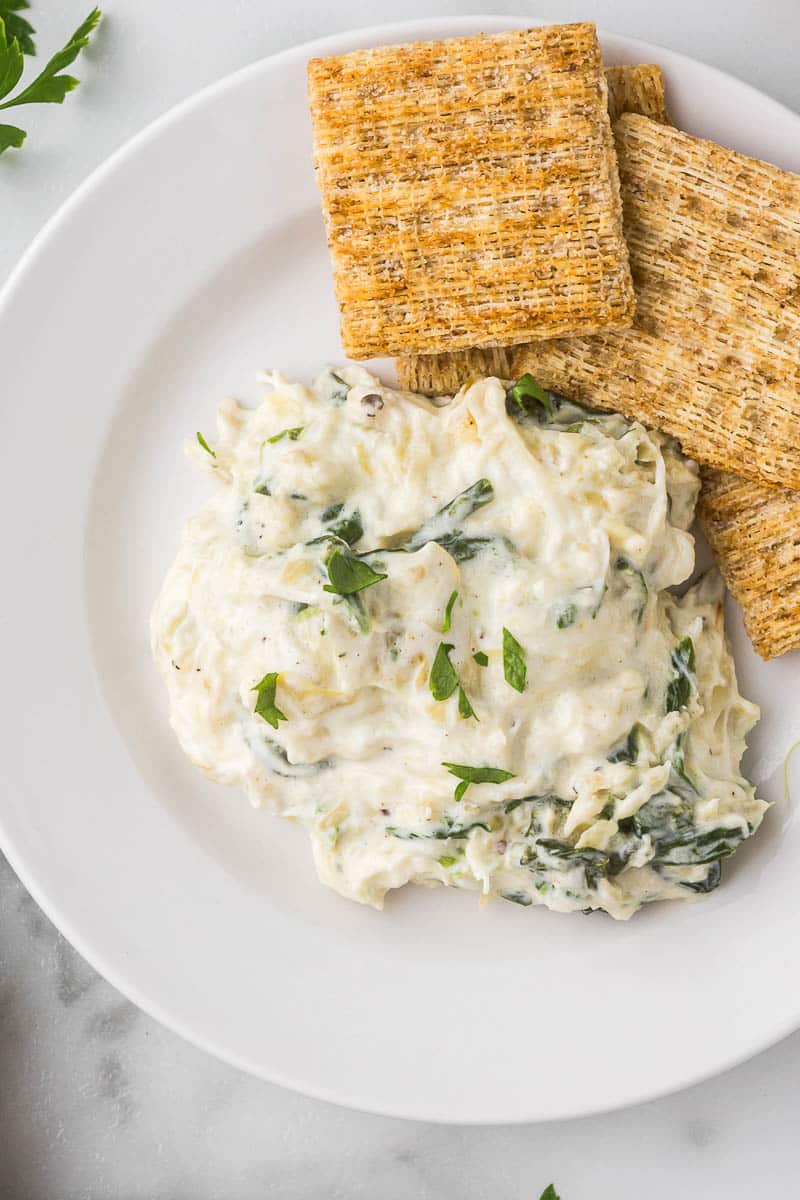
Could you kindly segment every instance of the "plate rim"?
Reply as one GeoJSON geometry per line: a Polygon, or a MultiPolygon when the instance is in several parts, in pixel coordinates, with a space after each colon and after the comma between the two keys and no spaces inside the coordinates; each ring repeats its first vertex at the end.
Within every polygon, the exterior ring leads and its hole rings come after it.
{"type": "MultiPolygon", "coordinates": [[[[453,1117],[415,1105],[413,1112],[401,1105],[369,1104],[323,1086],[316,1087],[291,1079],[279,1070],[267,1070],[194,1028],[165,1008],[161,1002],[143,994],[134,981],[126,978],[123,968],[106,961],[104,951],[91,948],[33,867],[29,869],[24,851],[7,831],[0,803],[0,847],[17,877],[55,927],[98,974],[149,1016],[197,1048],[250,1075],[310,1097],[362,1112],[413,1121],[470,1126],[533,1123],[555,1120],[569,1120],[621,1110],[676,1093],[724,1074],[784,1039],[800,1027],[800,1004],[794,1017],[713,1066],[687,1073],[679,1083],[645,1088],[616,1101],[566,1109],[549,1116],[513,1115],[453,1117]]],[[[340,53],[380,38],[395,43],[405,35],[426,40],[476,33],[479,26],[493,33],[508,27],[538,26],[554,23],[542,18],[510,13],[422,17],[355,27],[294,45],[256,60],[208,84],[173,105],[127,139],[91,171],[50,216],[23,251],[0,290],[0,323],[12,303],[18,287],[59,234],[62,226],[91,193],[144,146],[198,107],[262,74],[319,54],[340,53]]],[[[619,39],[645,62],[657,54],[659,65],[689,65],[730,83],[800,125],[800,114],[758,88],[721,69],[672,49],[599,27],[599,41],[619,39]]]]}

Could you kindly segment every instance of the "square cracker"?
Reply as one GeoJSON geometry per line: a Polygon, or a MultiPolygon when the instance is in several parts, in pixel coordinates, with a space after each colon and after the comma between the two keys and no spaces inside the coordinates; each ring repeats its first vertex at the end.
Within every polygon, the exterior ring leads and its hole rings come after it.
{"type": "Polygon", "coordinates": [[[729,590],[742,607],[746,630],[758,654],[768,659],[800,647],[800,493],[771,487],[708,468],[703,470],[698,516],[707,538],[718,559],[729,590]]]}
{"type": "Polygon", "coordinates": [[[315,163],[340,310],[343,346],[351,358],[484,346],[501,346],[541,338],[629,327],[636,307],[621,220],[619,186],[601,55],[593,24],[583,23],[365,50],[308,62],[308,76],[315,163]]]}
{"type": "MultiPolygon", "coordinates": [[[[484,350],[474,348],[432,355],[406,355],[398,358],[396,365],[400,386],[407,390],[433,395],[453,395],[464,382],[480,376],[493,375],[503,378],[510,377],[512,369],[508,348],[495,347],[484,350]]],[[[663,123],[669,124],[662,72],[656,64],[614,66],[605,71],[608,93],[608,111],[612,122],[625,112],[638,113],[663,123]]]]}
{"type": "Polygon", "coordinates": [[[800,177],[639,116],[625,114],[615,126],[627,239],[637,291],[637,315],[629,332],[527,345],[514,351],[512,375],[532,371],[545,385],[600,407],[615,409],[676,436],[686,452],[704,464],[779,486],[800,487],[800,177]]]}

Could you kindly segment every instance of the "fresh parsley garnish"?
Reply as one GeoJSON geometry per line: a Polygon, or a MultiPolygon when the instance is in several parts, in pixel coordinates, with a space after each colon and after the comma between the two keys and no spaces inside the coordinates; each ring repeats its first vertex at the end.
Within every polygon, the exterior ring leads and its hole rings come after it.
{"type": "MultiPolygon", "coordinates": [[[[77,58],[81,50],[87,45],[91,34],[101,18],[101,11],[96,7],[78,28],[64,47],[51,58],[39,74],[25,87],[10,99],[5,99],[19,83],[23,71],[24,53],[33,53],[33,44],[30,38],[31,29],[28,22],[18,16],[18,10],[25,6],[13,0],[5,0],[3,10],[7,16],[11,10],[10,30],[0,14],[0,101],[0,110],[33,103],[62,103],[68,93],[78,86],[79,80],[73,76],[60,73],[77,58]]],[[[0,124],[0,153],[9,148],[20,148],[27,136],[25,131],[13,125],[0,124]]]]}
{"type": "Polygon", "coordinates": [[[463,685],[459,684],[458,697],[458,709],[460,717],[464,719],[475,718],[473,719],[478,720],[473,708],[465,691],[463,685]]]}
{"type": "Polygon", "coordinates": [[[304,430],[306,426],[297,426],[299,427],[288,428],[284,429],[266,440],[268,444],[274,444],[288,437],[292,441],[297,441],[304,430]]]}
{"type": "Polygon", "coordinates": [[[539,1200],[560,1200],[559,1196],[556,1192],[553,1184],[551,1183],[546,1187],[539,1200]]]}
{"type": "Polygon", "coordinates": [[[443,701],[449,699],[459,685],[459,677],[449,658],[449,654],[454,648],[453,644],[440,642],[431,669],[429,679],[429,685],[431,693],[436,701],[443,701]]]}
{"type": "Polygon", "coordinates": [[[377,572],[365,561],[337,548],[328,556],[326,564],[330,583],[322,588],[327,592],[345,596],[351,596],[387,578],[385,573],[377,572]]]}
{"type": "MultiPolygon", "coordinates": [[[[202,433],[198,431],[196,437],[199,444],[210,456],[216,458],[216,452],[210,447],[202,433]]],[[[268,490],[265,494],[269,494],[268,490]]]]}
{"type": "Polygon", "coordinates": [[[489,662],[488,656],[482,650],[474,653],[472,657],[476,664],[482,667],[487,667],[489,662]]]}
{"type": "Polygon", "coordinates": [[[527,670],[525,652],[523,648],[513,636],[507,628],[503,627],[503,665],[506,682],[513,688],[521,693],[525,689],[527,670]]]}
{"type": "Polygon", "coordinates": [[[439,864],[446,869],[448,869],[454,865],[457,861],[456,857],[448,855],[443,855],[438,858],[439,864]]]}
{"type": "Polygon", "coordinates": [[[533,417],[539,421],[552,419],[554,417],[557,397],[553,393],[546,389],[530,374],[526,372],[506,393],[506,408],[510,415],[518,417],[525,416],[533,417]]]}
{"type": "Polygon", "coordinates": [[[448,600],[445,610],[441,631],[445,633],[449,632],[451,627],[451,618],[453,608],[458,596],[458,590],[453,590],[448,600]]]}
{"type": "Polygon", "coordinates": [[[442,701],[449,699],[458,688],[458,707],[459,715],[464,719],[477,718],[461,682],[457,672],[450,660],[449,655],[454,648],[453,644],[440,642],[431,669],[429,679],[430,690],[435,700],[442,701]]]}
{"type": "Polygon", "coordinates": [[[25,55],[36,55],[36,49],[33,40],[34,29],[27,19],[19,15],[22,10],[27,10],[30,6],[28,0],[0,0],[0,19],[4,20],[8,41],[17,39],[21,51],[25,55]]]}
{"type": "Polygon", "coordinates": [[[273,672],[265,675],[262,679],[252,690],[258,693],[254,711],[276,730],[279,722],[287,720],[286,715],[275,705],[276,689],[279,673],[273,672]]]}
{"type": "Polygon", "coordinates": [[[456,801],[460,801],[471,783],[501,783],[514,777],[512,773],[502,769],[484,766],[475,766],[446,762],[442,762],[442,765],[448,769],[449,773],[461,781],[457,786],[454,793],[456,801]]]}

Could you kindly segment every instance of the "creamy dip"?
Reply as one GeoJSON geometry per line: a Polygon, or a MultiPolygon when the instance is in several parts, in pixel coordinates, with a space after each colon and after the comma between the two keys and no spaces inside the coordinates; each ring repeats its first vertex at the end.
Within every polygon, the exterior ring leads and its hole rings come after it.
{"type": "Polygon", "coordinates": [[[723,626],[721,581],[714,571],[679,598],[666,590],[689,579],[694,569],[693,513],[699,487],[697,468],[666,438],[620,416],[592,413],[539,388],[528,376],[512,389],[495,379],[479,380],[442,405],[386,387],[359,366],[324,371],[311,389],[270,373],[268,394],[258,409],[222,404],[216,435],[192,447],[215,481],[214,495],[187,527],[151,618],[154,653],[168,687],[174,731],[192,761],[215,780],[244,788],[254,803],[306,825],[320,879],[345,896],[380,907],[387,892],[409,882],[455,886],[562,911],[598,908],[625,919],[647,900],[689,897],[716,887],[723,859],[758,827],[766,807],[740,773],[739,762],[759,710],[740,696],[723,626]]]}

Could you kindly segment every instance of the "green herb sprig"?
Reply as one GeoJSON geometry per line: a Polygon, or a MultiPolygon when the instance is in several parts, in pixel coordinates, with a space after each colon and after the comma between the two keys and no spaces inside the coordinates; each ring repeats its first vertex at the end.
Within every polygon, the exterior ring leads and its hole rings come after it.
{"type": "Polygon", "coordinates": [[[276,730],[280,721],[284,721],[288,719],[275,703],[277,682],[280,673],[274,672],[265,675],[259,683],[251,690],[257,692],[257,697],[254,711],[276,730]]]}
{"type": "Polygon", "coordinates": [[[454,795],[456,801],[461,801],[468,787],[473,783],[501,783],[514,777],[513,773],[498,768],[442,762],[442,766],[446,767],[451,774],[461,781],[456,787],[454,795]]]}
{"type": "Polygon", "coordinates": [[[504,676],[508,684],[520,693],[524,690],[526,683],[527,671],[525,651],[507,628],[503,627],[503,658],[504,676]]]}
{"type": "MultiPolygon", "coordinates": [[[[18,0],[5,0],[0,13],[0,102],[0,111],[26,104],[41,103],[62,103],[68,93],[78,86],[79,80],[75,77],[61,72],[74,61],[88,43],[90,35],[101,19],[101,11],[95,7],[70,38],[64,47],[55,54],[31,83],[9,99],[4,99],[13,92],[20,80],[23,72],[25,53],[32,54],[35,48],[30,36],[34,31],[24,18],[19,17],[19,9],[28,6],[18,0]]],[[[26,131],[14,125],[0,124],[0,154],[10,148],[20,149],[27,135],[26,131]]]]}
{"type": "Polygon", "coordinates": [[[17,40],[23,55],[36,55],[36,50],[33,39],[34,29],[27,19],[21,16],[20,12],[30,8],[28,0],[0,0],[0,18],[4,21],[8,40],[17,40]]]}

